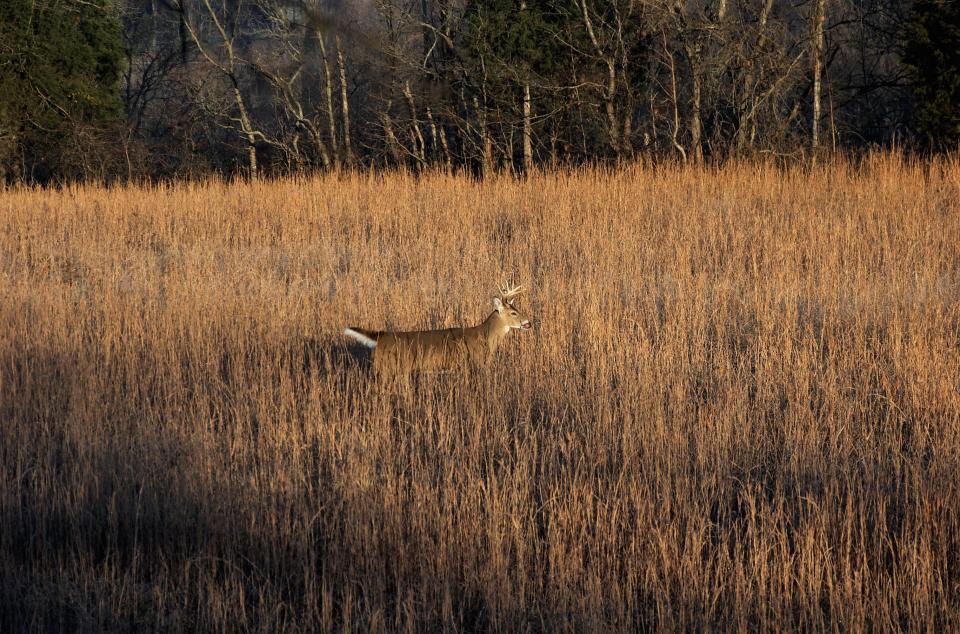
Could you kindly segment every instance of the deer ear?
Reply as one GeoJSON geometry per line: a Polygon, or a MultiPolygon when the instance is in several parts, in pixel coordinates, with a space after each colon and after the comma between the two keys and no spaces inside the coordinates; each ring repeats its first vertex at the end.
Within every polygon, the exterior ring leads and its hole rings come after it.
{"type": "Polygon", "coordinates": [[[493,303],[495,308],[498,313],[502,313],[504,308],[504,306],[500,298],[498,297],[494,297],[493,299],[493,303]]]}

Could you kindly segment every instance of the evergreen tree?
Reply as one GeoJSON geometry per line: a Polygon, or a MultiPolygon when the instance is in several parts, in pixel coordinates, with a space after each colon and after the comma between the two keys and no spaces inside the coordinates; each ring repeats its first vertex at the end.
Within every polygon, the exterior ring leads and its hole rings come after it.
{"type": "Polygon", "coordinates": [[[551,15],[551,2],[540,0],[491,0],[487,1],[473,0],[466,6],[462,38],[462,47],[467,56],[476,62],[478,66],[482,63],[489,79],[517,84],[551,75],[556,70],[562,51],[555,37],[550,19],[551,15]]]}
{"type": "Polygon", "coordinates": [[[119,93],[119,83],[123,61],[121,27],[107,0],[91,0],[81,3],[62,0],[3,0],[0,4],[0,178],[7,180],[19,178],[43,180],[62,175],[67,166],[63,164],[63,150],[68,137],[82,127],[103,128],[121,117],[122,111],[119,93]]]}
{"type": "Polygon", "coordinates": [[[588,3],[591,23],[588,27],[581,4],[567,0],[471,0],[466,6],[458,47],[467,63],[472,90],[482,89],[487,98],[487,105],[501,115],[501,132],[508,135],[519,127],[521,98],[525,85],[532,92],[540,158],[557,151],[556,145],[564,145],[566,158],[576,151],[579,158],[609,156],[620,143],[624,118],[629,116],[635,106],[629,93],[630,87],[637,89],[643,85],[648,57],[642,26],[643,12],[629,3],[605,0],[588,3]],[[612,90],[608,83],[611,71],[607,62],[614,64],[617,85],[612,90]],[[618,126],[611,126],[608,108],[612,109],[618,126]]]}
{"type": "Polygon", "coordinates": [[[563,60],[569,51],[558,36],[566,17],[556,11],[555,0],[471,0],[466,7],[458,47],[465,62],[468,89],[483,96],[492,128],[496,127],[504,145],[511,136],[519,139],[523,116],[523,97],[525,90],[531,95],[533,116],[557,109],[552,102],[558,95],[556,87],[569,82],[564,76],[563,60]]]}
{"type": "Polygon", "coordinates": [[[918,0],[914,8],[907,31],[905,58],[915,71],[914,91],[917,123],[929,146],[940,149],[955,149],[960,141],[960,3],[955,0],[918,0]]]}

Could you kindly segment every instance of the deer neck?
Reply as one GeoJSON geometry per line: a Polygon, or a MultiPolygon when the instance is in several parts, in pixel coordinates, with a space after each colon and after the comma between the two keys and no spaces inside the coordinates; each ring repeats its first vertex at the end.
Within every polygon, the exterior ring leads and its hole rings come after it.
{"type": "Polygon", "coordinates": [[[506,320],[497,311],[493,311],[483,323],[481,327],[485,332],[489,345],[491,351],[495,350],[504,337],[509,333],[510,328],[506,320]]]}

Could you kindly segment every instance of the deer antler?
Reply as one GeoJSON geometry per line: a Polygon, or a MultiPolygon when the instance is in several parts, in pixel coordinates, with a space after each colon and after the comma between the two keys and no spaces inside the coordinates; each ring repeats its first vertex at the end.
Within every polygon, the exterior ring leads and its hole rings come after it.
{"type": "Polygon", "coordinates": [[[517,296],[522,293],[523,289],[522,285],[514,286],[508,283],[501,286],[499,290],[502,301],[509,302],[517,296]]]}

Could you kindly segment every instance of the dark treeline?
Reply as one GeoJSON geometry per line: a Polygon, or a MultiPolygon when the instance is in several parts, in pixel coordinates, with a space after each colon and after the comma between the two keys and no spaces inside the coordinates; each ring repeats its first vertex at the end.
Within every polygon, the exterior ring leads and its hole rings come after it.
{"type": "Polygon", "coordinates": [[[5,181],[41,182],[88,179],[197,177],[207,173],[275,174],[363,166],[454,167],[485,174],[494,170],[522,171],[535,165],[666,158],[694,161],[763,154],[789,158],[877,144],[929,149],[953,148],[960,137],[960,3],[944,0],[796,0],[356,0],[6,0],[0,4],[0,177],[5,181]]]}

